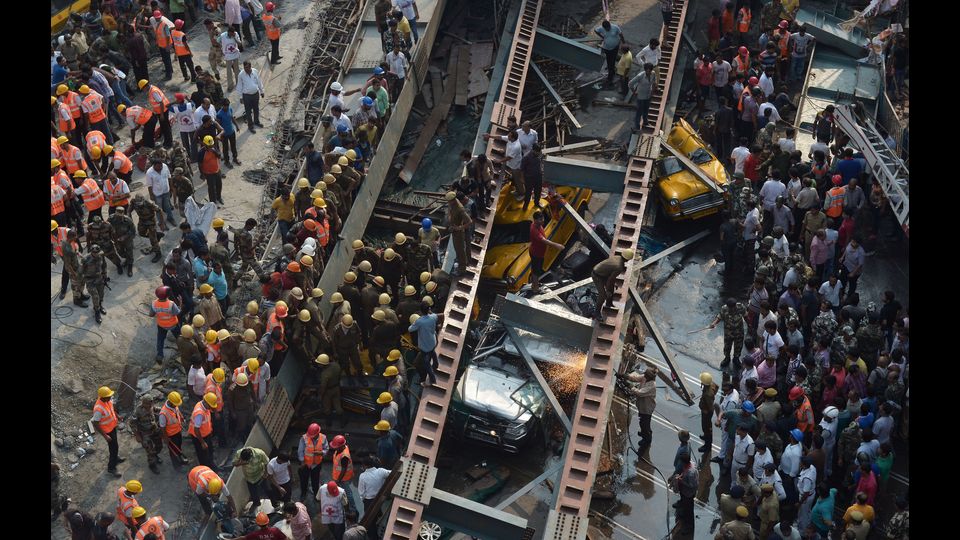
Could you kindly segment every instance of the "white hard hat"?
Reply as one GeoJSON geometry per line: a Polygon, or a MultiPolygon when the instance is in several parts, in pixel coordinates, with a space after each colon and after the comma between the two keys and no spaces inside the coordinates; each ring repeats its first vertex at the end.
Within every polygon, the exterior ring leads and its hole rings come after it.
{"type": "Polygon", "coordinates": [[[823,410],[823,415],[831,420],[836,419],[839,413],[838,408],[834,406],[830,406],[823,410]]]}
{"type": "Polygon", "coordinates": [[[331,84],[331,90],[336,91],[343,91],[343,86],[338,82],[336,81],[331,84]]]}

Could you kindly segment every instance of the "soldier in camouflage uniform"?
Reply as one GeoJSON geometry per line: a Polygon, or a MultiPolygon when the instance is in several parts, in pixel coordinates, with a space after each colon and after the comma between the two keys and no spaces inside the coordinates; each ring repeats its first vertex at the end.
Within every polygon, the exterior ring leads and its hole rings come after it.
{"type": "Polygon", "coordinates": [[[170,161],[168,163],[171,170],[180,169],[185,172],[187,178],[192,178],[192,172],[191,161],[188,153],[180,140],[175,140],[172,149],[168,150],[168,154],[170,161]]]}
{"type": "Polygon", "coordinates": [[[185,175],[183,167],[174,168],[169,181],[172,194],[171,197],[173,206],[180,211],[180,216],[185,217],[185,203],[188,198],[193,195],[195,190],[191,180],[185,175]]]}
{"type": "Polygon", "coordinates": [[[152,264],[157,262],[162,258],[159,242],[159,237],[162,237],[162,233],[158,233],[157,228],[158,224],[157,217],[162,215],[162,210],[153,202],[148,200],[140,194],[137,194],[131,203],[131,207],[138,217],[137,230],[139,236],[148,238],[151,246],[149,250],[142,250],[143,254],[153,253],[152,264]]]}
{"type": "Polygon", "coordinates": [[[829,301],[825,300],[821,302],[820,312],[815,318],[811,326],[812,337],[815,342],[824,339],[831,343],[837,330],[838,324],[836,320],[829,301]]]}
{"type": "Polygon", "coordinates": [[[99,324],[103,321],[101,315],[105,315],[106,313],[102,306],[102,302],[106,281],[110,279],[106,275],[106,262],[101,249],[97,244],[90,248],[88,253],[83,259],[81,272],[93,303],[93,308],[96,322],[99,324]]]}
{"type": "Polygon", "coordinates": [[[227,283],[234,283],[234,269],[230,259],[230,254],[226,245],[227,241],[226,231],[222,231],[218,236],[217,240],[210,248],[210,256],[212,262],[219,262],[222,266],[227,283]]]}
{"type": "Polygon", "coordinates": [[[78,252],[80,247],[77,238],[77,232],[71,228],[67,233],[67,239],[61,243],[62,253],[62,258],[64,265],[63,271],[68,273],[70,280],[74,305],[85,308],[89,306],[84,301],[91,298],[83,293],[84,285],[83,275],[81,272],[81,261],[78,252]]]}
{"type": "Polygon", "coordinates": [[[883,332],[880,326],[880,319],[878,314],[871,314],[867,316],[868,324],[862,325],[856,332],[856,339],[860,356],[871,370],[876,366],[878,353],[884,345],[883,332]]]}
{"type": "Polygon", "coordinates": [[[713,328],[722,320],[724,332],[724,343],[723,348],[724,358],[721,364],[721,368],[725,367],[730,363],[731,357],[738,359],[743,346],[744,336],[744,323],[747,312],[746,308],[743,304],[738,302],[733,298],[728,298],[724,306],[722,306],[720,312],[709,326],[713,328]]]}
{"type": "Polygon", "coordinates": [[[262,274],[263,270],[256,258],[253,234],[251,232],[257,225],[257,220],[248,217],[242,230],[235,234],[235,241],[237,250],[241,257],[242,263],[237,275],[231,285],[234,289],[237,285],[237,280],[249,269],[253,269],[258,277],[262,274]]]}
{"type": "Polygon", "coordinates": [[[777,289],[776,285],[782,281],[775,271],[776,266],[776,262],[771,253],[771,247],[773,243],[772,237],[767,236],[761,240],[757,254],[755,266],[755,272],[759,273],[759,267],[767,267],[768,277],[775,285],[773,290],[770,294],[770,298],[776,298],[775,294],[777,289]]]}
{"type": "MultiPolygon", "coordinates": [[[[748,185],[745,185],[741,188],[738,203],[738,209],[737,218],[739,221],[743,221],[748,211],[748,202],[752,200],[756,202],[756,198],[753,194],[752,188],[748,185]]],[[[761,225],[762,223],[762,211],[761,213],[761,225]]]]}
{"type": "Polygon", "coordinates": [[[839,464],[840,470],[845,473],[856,460],[856,452],[862,441],[862,431],[855,419],[848,426],[844,428],[839,437],[837,448],[839,464]]]}
{"type": "Polygon", "coordinates": [[[118,274],[123,274],[123,268],[122,262],[116,251],[113,240],[113,229],[110,223],[103,221],[101,215],[94,215],[93,222],[88,227],[86,238],[88,251],[94,244],[100,247],[104,257],[114,263],[117,269],[118,274]]]}
{"type": "Polygon", "coordinates": [[[113,215],[109,217],[109,222],[112,228],[113,240],[119,255],[124,261],[128,277],[132,277],[133,259],[133,247],[134,239],[137,233],[135,225],[133,221],[126,213],[126,206],[119,206],[113,215]]]}
{"type": "Polygon", "coordinates": [[[764,283],[764,287],[768,293],[768,297],[771,301],[775,301],[774,299],[778,298],[777,293],[778,287],[776,282],[772,278],[770,274],[770,266],[766,265],[760,265],[756,267],[755,274],[755,280],[762,279],[764,283]]]}
{"type": "Polygon", "coordinates": [[[158,422],[158,411],[154,409],[152,396],[148,395],[143,396],[139,407],[134,412],[130,419],[130,425],[136,439],[143,447],[147,454],[149,466],[152,472],[159,473],[160,460],[159,455],[163,447],[161,431],[158,422]]]}
{"type": "Polygon", "coordinates": [[[746,213],[746,208],[741,198],[741,191],[744,186],[744,176],[742,172],[733,173],[733,180],[725,185],[728,192],[728,199],[730,210],[730,215],[738,221],[742,221],[746,213]]]}
{"type": "Polygon", "coordinates": [[[429,245],[408,241],[407,244],[411,244],[408,249],[408,254],[406,272],[406,279],[408,284],[416,284],[420,283],[420,275],[425,272],[429,272],[432,255],[429,245]]]}
{"type": "Polygon", "coordinates": [[[775,460],[779,460],[783,450],[783,441],[777,433],[777,425],[775,421],[769,421],[761,425],[761,430],[755,442],[764,442],[769,450],[772,454],[775,460]]]}
{"type": "Polygon", "coordinates": [[[856,359],[858,351],[857,344],[852,327],[844,325],[831,342],[831,360],[838,359],[845,365],[848,353],[853,354],[856,359]]]}

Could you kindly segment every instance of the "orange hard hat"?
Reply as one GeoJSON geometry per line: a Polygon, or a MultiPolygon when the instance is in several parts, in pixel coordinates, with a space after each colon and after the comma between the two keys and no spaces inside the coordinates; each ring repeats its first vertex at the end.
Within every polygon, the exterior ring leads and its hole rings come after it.
{"type": "Polygon", "coordinates": [[[294,261],[295,262],[290,262],[287,266],[287,270],[294,273],[297,273],[301,272],[301,267],[299,263],[294,261]]]}

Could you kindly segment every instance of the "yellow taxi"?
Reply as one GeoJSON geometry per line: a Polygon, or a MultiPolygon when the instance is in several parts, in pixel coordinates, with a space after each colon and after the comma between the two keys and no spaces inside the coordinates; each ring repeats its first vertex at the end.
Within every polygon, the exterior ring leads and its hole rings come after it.
{"type": "MultiPolygon", "coordinates": [[[[531,259],[528,252],[530,227],[535,207],[531,202],[525,212],[522,208],[523,202],[510,195],[512,187],[510,182],[506,182],[501,191],[502,195],[498,199],[492,232],[481,273],[481,278],[486,286],[501,291],[515,292],[529,281],[531,273],[531,259]]],[[[544,215],[544,233],[549,240],[566,245],[576,233],[577,225],[559,201],[544,196],[540,201],[540,209],[544,215]]],[[[580,213],[592,196],[592,189],[560,186],[555,189],[557,194],[580,213]]],[[[544,262],[545,269],[550,268],[559,256],[559,250],[548,246],[545,253],[544,262]]]]}
{"type": "Polygon", "coordinates": [[[726,185],[729,181],[727,173],[722,163],[712,152],[693,127],[681,118],[672,128],[666,140],[668,144],[693,162],[723,190],[723,194],[718,193],[688,170],[678,158],[663,149],[656,166],[657,189],[662,203],[661,207],[668,218],[675,221],[700,218],[717,213],[726,205],[726,185]]]}

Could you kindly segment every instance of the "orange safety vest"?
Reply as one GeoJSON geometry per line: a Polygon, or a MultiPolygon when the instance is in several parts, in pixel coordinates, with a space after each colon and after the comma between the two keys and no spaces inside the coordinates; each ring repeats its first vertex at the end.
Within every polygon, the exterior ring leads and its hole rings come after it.
{"type": "Polygon", "coordinates": [[[789,56],[788,48],[790,36],[790,32],[781,32],[781,35],[778,41],[781,59],[787,59],[789,56]]]}
{"type": "Polygon", "coordinates": [[[102,415],[98,423],[102,432],[110,434],[115,429],[118,424],[118,419],[113,406],[112,400],[105,402],[98,398],[93,408],[94,412],[98,412],[102,415]]]}
{"type": "Polygon", "coordinates": [[[275,311],[272,311],[268,318],[266,329],[266,333],[271,333],[274,327],[279,327],[281,330],[281,338],[274,344],[274,348],[276,351],[283,350],[284,346],[280,343],[284,338],[285,331],[283,325],[277,316],[275,311]]]}
{"type": "Polygon", "coordinates": [[[87,133],[85,137],[87,151],[92,157],[92,149],[97,146],[102,152],[107,144],[106,136],[100,131],[96,130],[92,130],[87,133]]]}
{"type": "Polygon", "coordinates": [[[846,186],[838,186],[833,188],[832,188],[826,193],[832,197],[830,205],[825,212],[828,217],[837,218],[842,215],[843,206],[845,202],[846,186]]]}
{"type": "Polygon", "coordinates": [[[73,119],[79,119],[81,115],[81,108],[82,100],[77,92],[69,91],[63,95],[63,102],[67,107],[73,119]]]}
{"type": "Polygon", "coordinates": [[[220,159],[218,155],[210,148],[205,147],[203,150],[203,157],[199,165],[200,172],[204,174],[212,174],[220,171],[220,164],[219,166],[220,159]]]}
{"type": "Polygon", "coordinates": [[[173,301],[168,299],[165,300],[155,299],[152,304],[153,309],[156,313],[156,322],[159,327],[168,329],[177,325],[178,321],[178,316],[173,313],[173,301]]]}
{"type": "Polygon", "coordinates": [[[797,409],[795,413],[797,421],[796,428],[803,432],[813,432],[814,426],[813,422],[808,423],[804,421],[809,410],[810,414],[810,417],[813,418],[812,407],[808,398],[804,397],[803,401],[797,409]]]}
{"type": "MultiPolygon", "coordinates": [[[[213,410],[217,412],[222,411],[223,407],[222,387],[213,380],[212,372],[210,375],[207,375],[204,389],[204,394],[212,392],[217,396],[217,406],[213,410]]],[[[209,350],[210,345],[208,345],[209,350]]]]}
{"type": "Polygon", "coordinates": [[[94,124],[106,119],[106,114],[103,107],[103,97],[98,93],[91,90],[89,94],[83,99],[82,104],[84,112],[88,115],[88,119],[91,124],[94,124]]]}
{"type": "Polygon", "coordinates": [[[61,132],[66,135],[67,133],[76,129],[76,123],[71,114],[69,107],[62,102],[58,104],[58,114],[59,122],[58,127],[61,132]]]}
{"type": "Polygon", "coordinates": [[[130,201],[129,198],[118,200],[113,199],[122,195],[122,186],[124,181],[120,179],[117,180],[116,184],[111,183],[110,179],[108,177],[104,182],[104,189],[109,200],[109,207],[128,206],[130,201]]]}
{"type": "Polygon", "coordinates": [[[179,408],[171,408],[166,402],[160,410],[160,415],[166,419],[165,434],[170,437],[182,432],[182,426],[183,418],[179,408]]]}
{"type": "Polygon", "coordinates": [[[317,438],[316,442],[312,441],[305,433],[303,436],[303,440],[305,445],[304,456],[304,464],[308,467],[318,466],[322,464],[323,456],[323,448],[326,442],[326,436],[322,433],[320,433],[317,438]]]}
{"type": "Polygon", "coordinates": [[[61,168],[56,174],[51,176],[51,182],[58,185],[68,192],[73,189],[73,185],[68,175],[61,168]]]}
{"type": "Polygon", "coordinates": [[[212,433],[211,411],[204,406],[204,402],[202,400],[196,404],[192,412],[191,417],[190,424],[188,428],[188,434],[194,438],[198,438],[195,425],[195,420],[198,415],[202,416],[202,422],[199,429],[199,438],[206,438],[212,433]]]}
{"type": "Polygon", "coordinates": [[[132,119],[134,123],[140,126],[144,126],[151,118],[153,114],[151,110],[138,106],[131,106],[126,109],[126,115],[128,119],[132,119]]]}
{"type": "Polygon", "coordinates": [[[51,242],[53,245],[55,251],[62,257],[63,253],[62,243],[67,239],[67,233],[69,229],[65,227],[58,227],[55,234],[51,232],[51,242]]]}
{"type": "Polygon", "coordinates": [[[112,159],[114,168],[120,173],[125,174],[131,172],[133,167],[132,161],[122,152],[118,150],[114,150],[112,159]]]}
{"type": "Polygon", "coordinates": [[[195,493],[198,485],[202,486],[205,493],[210,481],[216,479],[223,480],[213,471],[208,466],[198,465],[192,469],[188,474],[188,481],[191,491],[195,493]]]}
{"type": "Polygon", "coordinates": [[[280,37],[280,28],[275,21],[275,17],[267,12],[263,12],[262,19],[266,30],[267,36],[269,40],[278,40],[280,37]]]}
{"type": "Polygon", "coordinates": [[[735,74],[745,74],[749,71],[750,63],[750,56],[748,52],[745,57],[741,57],[740,55],[736,56],[733,61],[733,65],[735,74]]]}
{"type": "Polygon", "coordinates": [[[163,531],[163,520],[162,516],[155,516],[150,518],[144,523],[140,527],[135,537],[135,540],[143,540],[148,534],[153,533],[157,540],[164,540],[165,538],[163,531]]]}
{"type": "Polygon", "coordinates": [[[737,107],[738,111],[742,112],[743,110],[743,100],[745,96],[750,95],[750,90],[748,87],[744,87],[744,89],[742,90],[739,98],[737,107]]]}
{"type": "Polygon", "coordinates": [[[59,143],[57,143],[57,139],[51,136],[51,159],[60,159],[61,153],[59,143]]]}
{"type": "Polygon", "coordinates": [[[214,343],[206,345],[207,352],[212,354],[213,359],[211,363],[219,364],[221,356],[220,353],[221,345],[218,341],[214,343]]]}
{"type": "Polygon", "coordinates": [[[130,519],[126,515],[126,511],[140,506],[135,498],[127,495],[125,487],[119,488],[117,493],[118,499],[118,503],[116,512],[118,520],[126,525],[131,523],[130,519]]]}
{"type": "Polygon", "coordinates": [[[105,198],[102,190],[97,186],[96,181],[92,178],[87,178],[80,187],[84,187],[85,193],[82,194],[83,201],[88,211],[96,211],[102,207],[105,203],[105,198]]]}
{"type": "Polygon", "coordinates": [[[163,92],[159,88],[154,85],[150,85],[148,92],[148,100],[153,112],[159,115],[165,113],[169,107],[169,101],[163,92]]]}
{"type": "Polygon", "coordinates": [[[321,247],[326,247],[329,241],[330,234],[329,225],[329,220],[325,217],[319,225],[315,232],[318,243],[321,247]]]}
{"type": "Polygon", "coordinates": [[[747,7],[742,7],[739,13],[739,17],[738,32],[743,33],[749,32],[749,28],[751,24],[752,18],[752,14],[747,7]]]}
{"type": "Polygon", "coordinates": [[[333,463],[332,480],[339,482],[349,482],[353,477],[353,471],[352,460],[349,448],[346,444],[340,451],[334,453],[333,458],[333,463]],[[341,465],[341,458],[345,456],[348,460],[348,466],[344,469],[341,465]]]}
{"type": "Polygon", "coordinates": [[[166,49],[170,44],[170,31],[169,29],[162,19],[158,22],[155,18],[151,18],[151,24],[154,28],[156,43],[159,48],[166,49]]]}
{"type": "Polygon", "coordinates": [[[186,34],[179,30],[173,30],[171,34],[176,56],[180,57],[183,56],[188,56],[193,55],[185,40],[186,34]]]}
{"type": "MultiPolygon", "coordinates": [[[[57,215],[65,211],[65,199],[67,195],[66,191],[60,186],[51,180],[51,216],[57,215]]],[[[60,229],[65,229],[61,227],[60,229]]]]}
{"type": "Polygon", "coordinates": [[[61,148],[62,154],[62,162],[68,176],[72,176],[77,170],[87,170],[87,165],[80,149],[72,145],[66,144],[61,148]]]}

